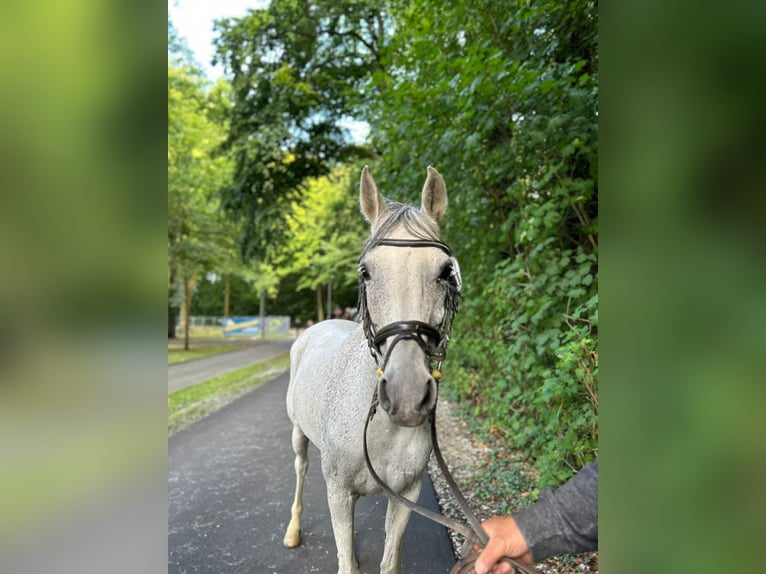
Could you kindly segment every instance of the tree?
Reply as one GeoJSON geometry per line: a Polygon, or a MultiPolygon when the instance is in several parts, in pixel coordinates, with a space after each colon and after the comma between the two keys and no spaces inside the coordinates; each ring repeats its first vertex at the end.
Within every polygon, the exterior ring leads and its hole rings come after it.
{"type": "Polygon", "coordinates": [[[307,179],[327,175],[335,164],[360,152],[342,126],[344,119],[353,114],[363,101],[362,84],[371,72],[379,67],[379,53],[384,36],[384,20],[377,3],[367,0],[346,0],[339,2],[308,0],[273,0],[267,9],[251,10],[246,17],[217,21],[217,56],[232,78],[233,104],[229,117],[229,131],[225,146],[236,160],[233,181],[222,189],[223,204],[244,226],[242,249],[245,256],[269,262],[286,241],[282,223],[292,204],[300,195],[307,179]]]}
{"type": "Polygon", "coordinates": [[[366,231],[363,219],[359,213],[356,187],[360,170],[353,166],[337,167],[331,175],[311,180],[303,197],[292,202],[290,214],[286,216],[286,246],[276,257],[282,274],[297,274],[300,278],[297,284],[297,289],[311,289],[315,291],[317,300],[317,316],[320,321],[324,318],[324,307],[322,299],[323,288],[329,284],[346,285],[357,281],[355,259],[361,250],[366,231]]]}
{"type": "Polygon", "coordinates": [[[200,275],[213,270],[223,261],[231,259],[232,243],[232,227],[223,216],[214,193],[230,178],[230,162],[226,156],[214,154],[224,138],[223,129],[207,116],[212,103],[205,94],[203,81],[198,71],[187,66],[178,67],[169,62],[168,69],[168,249],[169,291],[176,291],[168,298],[181,307],[181,319],[185,329],[185,348],[188,348],[188,319],[194,287],[200,275]]]}

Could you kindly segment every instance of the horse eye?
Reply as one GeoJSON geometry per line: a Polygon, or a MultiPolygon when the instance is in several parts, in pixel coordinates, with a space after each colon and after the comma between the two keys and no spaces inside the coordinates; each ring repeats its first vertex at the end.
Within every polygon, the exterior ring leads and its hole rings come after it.
{"type": "Polygon", "coordinates": [[[453,268],[451,264],[445,265],[440,274],[438,280],[447,282],[454,283],[453,268]]]}
{"type": "Polygon", "coordinates": [[[370,276],[368,271],[366,267],[364,265],[360,265],[359,269],[358,270],[359,275],[365,280],[369,280],[370,276]]]}

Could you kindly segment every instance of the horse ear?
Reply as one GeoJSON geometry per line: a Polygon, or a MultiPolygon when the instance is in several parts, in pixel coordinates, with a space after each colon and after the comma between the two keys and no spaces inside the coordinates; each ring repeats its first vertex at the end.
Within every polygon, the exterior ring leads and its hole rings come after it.
{"type": "Polygon", "coordinates": [[[365,165],[362,171],[360,186],[360,203],[362,212],[370,223],[374,226],[376,222],[383,214],[388,212],[388,208],[385,201],[378,191],[368,167],[365,165]]]}
{"type": "Polygon", "coordinates": [[[447,207],[447,196],[446,187],[443,179],[436,169],[428,165],[427,171],[428,175],[422,191],[422,204],[421,211],[427,214],[433,221],[438,222],[445,212],[447,207]]]}

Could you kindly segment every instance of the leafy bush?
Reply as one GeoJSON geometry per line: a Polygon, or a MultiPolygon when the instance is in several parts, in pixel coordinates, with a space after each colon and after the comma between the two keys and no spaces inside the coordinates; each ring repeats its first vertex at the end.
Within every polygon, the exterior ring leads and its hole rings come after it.
{"type": "Polygon", "coordinates": [[[466,402],[483,427],[510,449],[519,449],[536,465],[540,487],[561,482],[597,454],[598,428],[598,265],[597,135],[598,81],[597,18],[595,4],[586,1],[482,2],[480,11],[473,2],[436,3],[432,0],[389,3],[396,30],[381,61],[385,71],[373,78],[381,96],[370,103],[372,132],[386,171],[379,176],[382,190],[400,200],[416,201],[416,177],[428,163],[438,167],[448,184],[450,205],[443,230],[463,267],[465,296],[454,327],[444,385],[453,397],[466,402]]]}
{"type": "Polygon", "coordinates": [[[484,418],[484,430],[500,438],[510,447],[521,449],[533,459],[540,474],[540,487],[560,483],[597,454],[598,374],[597,334],[598,302],[594,278],[595,255],[565,251],[557,257],[540,246],[528,256],[499,262],[481,296],[467,296],[455,327],[455,340],[450,349],[450,375],[446,381],[453,396],[470,399],[474,414],[484,418]]]}

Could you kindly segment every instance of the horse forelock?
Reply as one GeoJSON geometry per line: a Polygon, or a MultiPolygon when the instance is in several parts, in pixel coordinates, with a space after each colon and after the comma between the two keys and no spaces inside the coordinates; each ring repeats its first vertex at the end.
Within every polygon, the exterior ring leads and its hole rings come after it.
{"type": "Polygon", "coordinates": [[[417,208],[396,202],[388,201],[389,216],[377,226],[365,245],[360,256],[361,260],[369,250],[379,245],[382,240],[389,238],[395,230],[402,228],[416,240],[440,241],[438,225],[417,208]]]}

